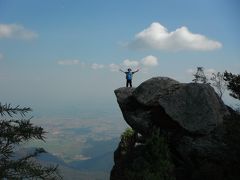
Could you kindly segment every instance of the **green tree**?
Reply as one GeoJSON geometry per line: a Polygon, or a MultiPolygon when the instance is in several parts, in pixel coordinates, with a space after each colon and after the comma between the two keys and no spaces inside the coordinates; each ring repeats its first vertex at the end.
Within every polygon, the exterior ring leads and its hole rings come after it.
{"type": "Polygon", "coordinates": [[[42,127],[35,126],[30,122],[31,118],[26,119],[26,115],[31,109],[26,107],[20,108],[19,106],[13,107],[9,104],[4,104],[3,106],[0,102],[0,113],[1,117],[0,122],[0,179],[35,179],[62,179],[58,171],[57,166],[43,166],[39,163],[38,163],[32,159],[41,153],[46,152],[41,148],[37,149],[31,154],[29,154],[23,157],[15,158],[13,156],[15,152],[16,147],[21,144],[30,140],[35,139],[44,141],[45,132],[42,127]]]}
{"type": "Polygon", "coordinates": [[[197,72],[193,74],[194,78],[192,81],[196,83],[205,83],[203,84],[207,83],[208,80],[204,72],[204,68],[202,67],[197,67],[197,72]]]}
{"type": "Polygon", "coordinates": [[[224,73],[224,80],[227,81],[228,84],[227,85],[228,90],[232,91],[231,92],[230,95],[235,98],[239,100],[240,100],[240,74],[238,74],[236,75],[226,71],[224,73]]]}

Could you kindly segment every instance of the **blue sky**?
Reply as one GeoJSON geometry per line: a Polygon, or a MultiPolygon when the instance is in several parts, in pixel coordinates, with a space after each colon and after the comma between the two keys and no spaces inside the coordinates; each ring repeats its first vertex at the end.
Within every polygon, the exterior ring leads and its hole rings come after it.
{"type": "Polygon", "coordinates": [[[240,38],[239,34],[240,30],[240,1],[236,0],[168,0],[163,1],[157,0],[132,0],[112,1],[82,0],[0,0],[0,65],[1,101],[33,106],[34,109],[46,106],[71,106],[76,104],[80,106],[92,106],[101,107],[114,101],[113,90],[125,84],[124,75],[116,70],[130,66],[134,68],[141,68],[140,72],[134,76],[134,86],[153,76],[169,76],[183,82],[192,81],[191,72],[198,66],[203,66],[207,72],[221,71],[228,70],[235,73],[239,73],[240,65],[240,38]]]}

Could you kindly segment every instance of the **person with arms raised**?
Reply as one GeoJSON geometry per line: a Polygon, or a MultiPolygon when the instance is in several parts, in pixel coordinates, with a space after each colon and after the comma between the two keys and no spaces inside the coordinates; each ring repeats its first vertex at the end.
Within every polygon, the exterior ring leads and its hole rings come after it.
{"type": "Polygon", "coordinates": [[[139,71],[139,69],[135,70],[137,71],[132,71],[131,67],[130,69],[129,67],[126,72],[121,69],[119,70],[122,72],[126,74],[126,87],[130,86],[131,88],[132,86],[132,80],[133,74],[139,71]]]}

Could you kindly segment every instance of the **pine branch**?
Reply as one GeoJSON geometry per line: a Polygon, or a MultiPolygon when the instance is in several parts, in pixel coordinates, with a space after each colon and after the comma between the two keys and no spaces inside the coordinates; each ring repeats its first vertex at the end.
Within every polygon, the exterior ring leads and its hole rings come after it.
{"type": "Polygon", "coordinates": [[[5,120],[0,121],[0,140],[3,142],[7,140],[8,140],[12,143],[14,143],[18,144],[24,141],[28,141],[32,139],[38,139],[44,141],[45,137],[45,132],[42,127],[38,126],[32,126],[34,125],[30,123],[31,118],[28,119],[16,120],[3,121],[5,120]]]}
{"type": "Polygon", "coordinates": [[[19,105],[15,107],[12,107],[11,104],[7,104],[6,102],[3,106],[0,102],[0,112],[1,116],[5,116],[6,114],[10,116],[11,118],[14,114],[18,114],[19,113],[22,117],[26,115],[26,113],[29,113],[27,112],[32,111],[32,109],[28,107],[26,107],[20,108],[19,105]]]}
{"type": "Polygon", "coordinates": [[[40,148],[41,149],[36,149],[35,153],[30,154],[19,159],[13,158],[14,153],[14,149],[17,145],[21,143],[26,142],[32,139],[38,139],[44,141],[45,137],[45,132],[41,126],[35,126],[29,121],[33,118],[31,117],[27,119],[22,118],[32,109],[25,107],[21,108],[18,106],[14,107],[7,103],[3,105],[0,102],[0,116],[4,116],[9,115],[7,116],[13,117],[13,115],[21,115],[22,119],[9,119],[11,118],[4,119],[0,119],[0,179],[62,179],[58,171],[58,166],[51,166],[47,167],[42,165],[42,164],[35,161],[34,157],[41,153],[45,152],[45,150],[40,148]]]}

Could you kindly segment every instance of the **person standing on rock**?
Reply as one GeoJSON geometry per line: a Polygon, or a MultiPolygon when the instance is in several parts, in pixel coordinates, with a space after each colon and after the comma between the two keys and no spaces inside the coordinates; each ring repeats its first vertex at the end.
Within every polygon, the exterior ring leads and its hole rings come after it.
{"type": "Polygon", "coordinates": [[[128,87],[128,84],[131,88],[132,86],[132,78],[133,74],[139,71],[139,69],[135,70],[137,71],[132,71],[129,67],[127,71],[128,72],[126,72],[121,69],[119,70],[122,72],[126,74],[126,87],[128,87]]]}

